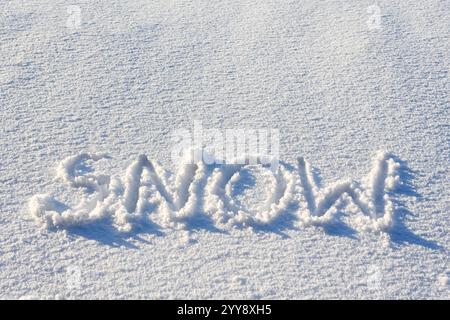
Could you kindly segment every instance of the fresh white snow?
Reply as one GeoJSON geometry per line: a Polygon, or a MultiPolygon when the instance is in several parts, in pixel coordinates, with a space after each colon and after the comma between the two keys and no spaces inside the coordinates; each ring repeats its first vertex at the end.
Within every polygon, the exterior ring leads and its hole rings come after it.
{"type": "Polygon", "coordinates": [[[420,298],[424,299],[449,298],[450,247],[449,138],[450,83],[449,78],[450,0],[411,1],[177,0],[96,1],[36,0],[8,0],[0,2],[0,298],[44,299],[111,298],[169,299],[173,298],[220,299],[420,298]],[[240,154],[236,161],[221,165],[221,156],[208,152],[206,160],[192,156],[196,149],[186,149],[184,161],[173,162],[173,134],[184,128],[190,133],[197,124],[223,134],[228,130],[273,130],[279,138],[279,156],[276,160],[265,154],[240,154]]]}
{"type": "Polygon", "coordinates": [[[88,169],[87,161],[100,161],[104,156],[83,154],[69,157],[61,162],[57,169],[57,177],[70,187],[83,189],[84,197],[74,209],[50,196],[43,194],[36,195],[31,198],[28,205],[28,211],[38,224],[48,229],[63,227],[83,226],[104,220],[110,220],[121,231],[131,232],[134,224],[140,224],[144,218],[154,222],[154,211],[160,211],[159,216],[167,225],[182,229],[189,228],[189,221],[203,214],[213,219],[214,225],[223,224],[233,226],[272,225],[282,216],[298,216],[298,222],[302,225],[313,223],[320,224],[333,223],[339,210],[355,212],[359,230],[390,231],[394,223],[394,205],[390,196],[400,182],[399,170],[401,165],[385,152],[379,152],[374,161],[373,168],[366,179],[367,186],[360,187],[358,182],[348,181],[338,182],[320,191],[315,183],[311,167],[302,157],[298,160],[298,168],[289,169],[282,165],[277,167],[276,171],[261,165],[259,170],[271,177],[271,181],[266,181],[263,190],[247,187],[262,176],[252,173],[251,169],[256,167],[249,158],[235,164],[206,165],[203,161],[183,164],[175,178],[173,187],[164,182],[169,174],[160,169],[143,154],[127,168],[124,179],[103,174],[97,175],[91,173],[76,175],[79,166],[88,169]],[[261,206],[253,214],[239,199],[240,191],[234,192],[239,183],[245,185],[240,188],[251,192],[242,200],[259,200],[261,206]],[[264,189],[269,190],[267,198],[257,199],[264,189]],[[254,195],[257,190],[260,194],[254,195]]]}

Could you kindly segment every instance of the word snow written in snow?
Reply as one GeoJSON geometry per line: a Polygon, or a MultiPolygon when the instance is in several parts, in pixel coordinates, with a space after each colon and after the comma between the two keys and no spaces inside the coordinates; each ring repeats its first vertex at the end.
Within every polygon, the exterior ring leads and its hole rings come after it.
{"type": "Polygon", "coordinates": [[[269,226],[285,215],[292,216],[295,226],[322,225],[330,224],[337,220],[339,212],[345,212],[350,217],[349,222],[356,230],[389,232],[393,226],[395,207],[392,197],[397,186],[401,183],[399,173],[400,164],[390,153],[378,152],[374,158],[371,170],[361,181],[341,180],[324,187],[318,185],[311,164],[301,157],[297,161],[296,165],[279,164],[274,171],[270,161],[262,163],[260,157],[252,155],[228,164],[206,163],[202,158],[192,164],[196,150],[189,150],[185,155],[186,161],[181,161],[176,174],[167,171],[156,162],[141,155],[129,165],[124,174],[113,175],[97,173],[93,166],[100,161],[108,161],[109,157],[102,155],[82,154],[68,157],[59,164],[56,171],[58,180],[67,185],[68,189],[82,195],[75,205],[61,203],[52,194],[37,194],[28,201],[28,213],[42,227],[49,229],[67,228],[98,223],[110,224],[120,232],[128,232],[149,220],[163,228],[186,229],[190,220],[206,214],[218,228],[269,226]]]}

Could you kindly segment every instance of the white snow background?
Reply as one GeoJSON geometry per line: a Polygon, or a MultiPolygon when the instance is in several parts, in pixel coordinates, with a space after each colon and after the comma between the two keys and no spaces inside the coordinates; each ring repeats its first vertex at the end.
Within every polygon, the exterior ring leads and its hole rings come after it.
{"type": "MultiPolygon", "coordinates": [[[[318,299],[325,298],[424,299],[449,298],[449,137],[450,82],[449,78],[450,0],[409,1],[217,0],[116,0],[86,1],[44,0],[2,0],[0,6],[0,298],[78,299],[103,298],[171,299],[175,298],[218,299],[318,299]],[[110,159],[99,161],[95,168],[109,176],[120,175],[145,155],[169,171],[176,172],[171,161],[171,132],[180,128],[192,129],[194,121],[201,121],[205,128],[274,128],[280,131],[280,159],[288,167],[301,168],[301,156],[320,181],[321,190],[339,181],[375,181],[378,176],[372,162],[388,160],[384,177],[401,180],[397,188],[386,183],[386,204],[392,199],[392,226],[357,229],[351,224],[354,214],[343,209],[327,222],[313,220],[304,209],[287,206],[281,222],[276,219],[258,229],[247,224],[220,226],[199,221],[172,228],[151,222],[117,228],[97,222],[69,226],[57,211],[50,220],[45,204],[52,204],[53,198],[32,198],[40,194],[50,194],[69,206],[76,206],[85,191],[75,187],[60,162],[85,154],[108,154],[110,159]],[[310,223],[298,223],[306,215],[310,223]],[[47,221],[60,221],[56,227],[47,221]]],[[[258,211],[260,196],[268,186],[257,182],[239,199],[258,211]]],[[[242,174],[259,176],[258,169],[251,168],[242,174]]]]}

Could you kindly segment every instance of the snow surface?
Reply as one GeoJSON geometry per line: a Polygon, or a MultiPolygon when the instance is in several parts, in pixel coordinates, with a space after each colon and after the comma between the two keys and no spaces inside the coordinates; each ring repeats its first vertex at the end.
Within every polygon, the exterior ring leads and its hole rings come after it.
{"type": "Polygon", "coordinates": [[[252,299],[321,298],[449,298],[450,250],[449,137],[450,83],[449,79],[450,1],[357,1],[181,0],[125,1],[5,0],[0,2],[0,298],[44,298],[55,299],[92,298],[248,298],[252,299]],[[206,128],[279,129],[281,162],[275,170],[268,165],[213,165],[201,162],[176,167],[171,160],[172,132],[181,128],[191,130],[196,120],[206,128]]]}

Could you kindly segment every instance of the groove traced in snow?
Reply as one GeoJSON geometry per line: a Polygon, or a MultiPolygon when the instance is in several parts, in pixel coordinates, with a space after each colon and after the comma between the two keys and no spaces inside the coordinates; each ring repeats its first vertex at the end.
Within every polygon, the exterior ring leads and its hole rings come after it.
{"type": "Polygon", "coordinates": [[[393,225],[395,209],[391,194],[400,182],[398,171],[400,164],[387,152],[378,152],[374,159],[372,168],[367,176],[360,182],[348,180],[339,181],[324,188],[319,188],[315,181],[311,165],[300,156],[295,170],[283,165],[274,166],[260,163],[261,156],[248,156],[233,163],[245,163],[247,164],[208,165],[201,161],[195,164],[187,162],[181,166],[175,176],[166,171],[156,163],[141,154],[128,168],[122,177],[97,174],[91,170],[82,170],[88,163],[107,158],[103,155],[95,155],[83,154],[66,158],[57,168],[57,178],[72,188],[80,189],[84,195],[77,206],[71,208],[60,202],[50,195],[42,194],[33,196],[28,203],[29,213],[39,225],[48,229],[59,228],[66,228],[100,222],[110,223],[120,232],[128,232],[147,219],[165,228],[186,228],[190,219],[206,214],[219,227],[223,228],[271,225],[285,213],[295,217],[299,226],[332,224],[340,211],[351,213],[351,225],[362,231],[389,231],[393,225]],[[259,210],[249,210],[233,194],[233,187],[256,168],[264,174],[270,182],[265,200],[258,206],[259,210]]]}

